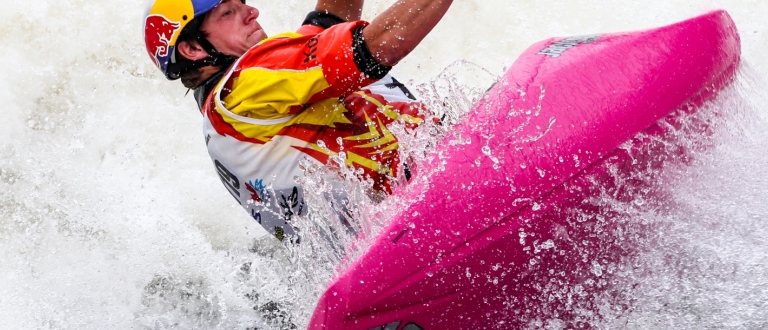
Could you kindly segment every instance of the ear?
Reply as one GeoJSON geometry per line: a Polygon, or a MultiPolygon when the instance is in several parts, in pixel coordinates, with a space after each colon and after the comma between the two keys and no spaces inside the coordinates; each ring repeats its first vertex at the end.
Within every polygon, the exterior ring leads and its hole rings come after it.
{"type": "Polygon", "coordinates": [[[199,44],[193,41],[187,42],[189,41],[182,41],[177,44],[177,50],[179,54],[190,60],[200,60],[206,58],[208,54],[199,44]]]}

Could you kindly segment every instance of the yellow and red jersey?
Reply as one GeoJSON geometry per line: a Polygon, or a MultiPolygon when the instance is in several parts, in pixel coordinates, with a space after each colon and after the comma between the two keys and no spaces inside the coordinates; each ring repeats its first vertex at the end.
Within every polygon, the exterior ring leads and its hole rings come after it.
{"type": "Polygon", "coordinates": [[[394,181],[403,171],[398,150],[398,140],[387,127],[394,122],[401,122],[412,128],[424,120],[422,104],[415,101],[405,88],[385,72],[389,69],[365,59],[367,48],[360,50],[356,36],[367,23],[356,21],[337,24],[326,29],[312,25],[305,25],[296,32],[273,36],[255,46],[240,58],[211,91],[203,104],[204,130],[209,153],[224,184],[241,205],[270,232],[280,238],[296,234],[290,222],[293,216],[306,213],[301,186],[296,182],[296,178],[305,176],[299,162],[306,160],[328,165],[332,158],[339,159],[362,175],[362,179],[371,180],[375,190],[390,193],[394,181]]]}

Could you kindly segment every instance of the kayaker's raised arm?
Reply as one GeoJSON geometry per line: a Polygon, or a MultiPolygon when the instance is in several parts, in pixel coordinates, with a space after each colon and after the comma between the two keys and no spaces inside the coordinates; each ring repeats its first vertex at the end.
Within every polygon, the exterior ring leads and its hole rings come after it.
{"type": "Polygon", "coordinates": [[[362,11],[364,0],[318,0],[315,10],[320,11],[325,11],[339,17],[346,21],[359,20],[362,15],[362,11]]]}
{"type": "Polygon", "coordinates": [[[399,0],[374,19],[369,26],[364,29],[363,36],[371,52],[379,63],[388,66],[392,66],[396,64],[414,49],[434,27],[444,15],[452,3],[452,0],[399,0]]]}

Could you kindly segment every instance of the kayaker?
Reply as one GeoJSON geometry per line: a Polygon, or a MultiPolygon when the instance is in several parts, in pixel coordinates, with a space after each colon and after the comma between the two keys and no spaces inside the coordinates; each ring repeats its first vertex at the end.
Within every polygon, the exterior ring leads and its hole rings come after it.
{"type": "MultiPolygon", "coordinates": [[[[181,79],[185,87],[192,89],[204,118],[204,138],[216,171],[229,192],[266,230],[280,239],[298,240],[297,230],[291,220],[307,213],[302,186],[295,180],[305,175],[302,160],[351,169],[360,179],[369,182],[373,193],[388,194],[396,182],[409,179],[410,173],[398,151],[398,141],[387,127],[396,122],[411,128],[424,121],[425,109],[402,84],[388,74],[390,69],[414,49],[446,13],[453,0],[399,0],[369,23],[360,19],[364,0],[319,0],[297,31],[268,36],[258,22],[259,10],[238,0],[152,0],[145,14],[145,41],[149,55],[169,80],[181,79]]],[[[330,196],[329,200],[343,213],[345,196],[330,196]]]]}

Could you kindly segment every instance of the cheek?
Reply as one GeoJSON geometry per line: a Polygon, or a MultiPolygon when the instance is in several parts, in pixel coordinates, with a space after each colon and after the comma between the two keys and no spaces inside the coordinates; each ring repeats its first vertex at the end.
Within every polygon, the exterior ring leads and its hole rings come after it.
{"type": "Polygon", "coordinates": [[[239,40],[237,32],[239,32],[237,30],[233,29],[229,29],[225,31],[228,33],[226,33],[221,36],[221,40],[227,45],[231,47],[233,45],[237,45],[239,40]]]}

